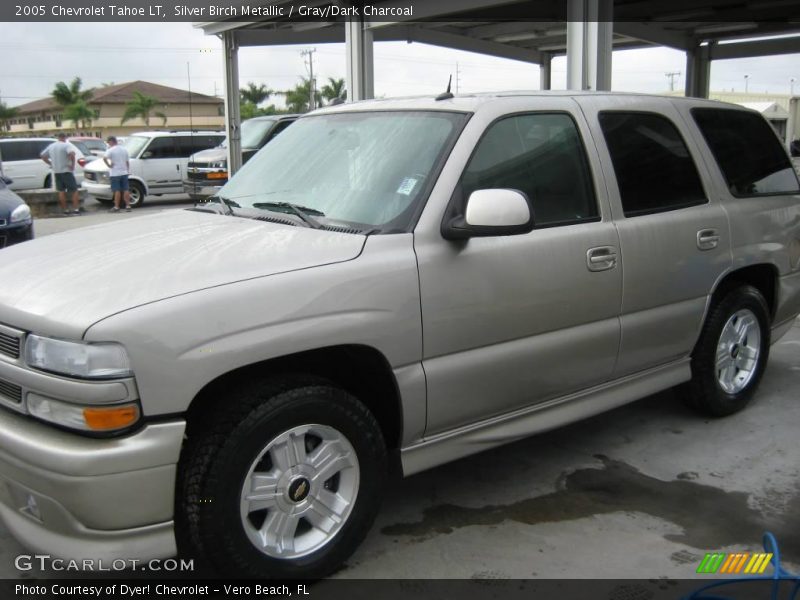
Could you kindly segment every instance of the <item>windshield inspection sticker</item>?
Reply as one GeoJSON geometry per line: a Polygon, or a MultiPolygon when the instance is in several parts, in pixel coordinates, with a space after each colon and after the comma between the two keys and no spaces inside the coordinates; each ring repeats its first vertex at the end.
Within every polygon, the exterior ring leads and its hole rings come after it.
{"type": "Polygon", "coordinates": [[[410,195],[414,189],[418,181],[417,179],[409,177],[404,178],[397,190],[397,194],[410,195]]]}

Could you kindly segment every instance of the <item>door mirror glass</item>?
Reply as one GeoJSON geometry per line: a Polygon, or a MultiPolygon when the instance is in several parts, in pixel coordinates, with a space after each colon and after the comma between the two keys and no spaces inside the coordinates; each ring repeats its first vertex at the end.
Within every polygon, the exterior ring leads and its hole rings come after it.
{"type": "Polygon", "coordinates": [[[153,152],[151,151],[146,151],[141,155],[141,159],[145,159],[152,158],[153,156],[153,152]]]}

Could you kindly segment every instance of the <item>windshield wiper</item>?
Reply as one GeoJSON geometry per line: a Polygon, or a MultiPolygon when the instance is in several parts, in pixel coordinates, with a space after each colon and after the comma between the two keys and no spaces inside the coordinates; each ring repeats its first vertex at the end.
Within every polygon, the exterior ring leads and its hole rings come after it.
{"type": "MultiPolygon", "coordinates": [[[[287,202],[266,202],[264,203],[254,203],[252,206],[256,208],[269,210],[279,208],[286,208],[305,222],[310,228],[319,229],[323,226],[309,215],[325,217],[323,212],[309,207],[299,206],[295,204],[287,202]]],[[[284,211],[275,211],[278,212],[286,212],[284,211]]]]}

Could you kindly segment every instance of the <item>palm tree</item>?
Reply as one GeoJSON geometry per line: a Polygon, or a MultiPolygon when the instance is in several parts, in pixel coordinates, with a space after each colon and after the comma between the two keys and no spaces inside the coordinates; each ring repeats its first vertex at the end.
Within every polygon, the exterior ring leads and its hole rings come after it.
{"type": "Polygon", "coordinates": [[[167,120],[167,116],[161,112],[154,112],[154,109],[160,102],[155,98],[134,90],[134,98],[126,104],[126,108],[121,121],[122,124],[129,120],[137,117],[141,117],[147,127],[149,127],[151,113],[163,120],[162,126],[166,124],[167,120]]]}
{"type": "Polygon", "coordinates": [[[275,92],[264,85],[257,86],[252,82],[248,82],[247,86],[240,90],[240,103],[250,103],[257,106],[272,96],[275,92]]]}
{"type": "Polygon", "coordinates": [[[330,102],[339,98],[346,99],[347,95],[345,88],[345,79],[343,78],[336,79],[328,77],[328,83],[321,88],[321,96],[330,102]]]}
{"type": "MultiPolygon", "coordinates": [[[[291,112],[301,113],[309,111],[309,105],[311,86],[311,81],[307,78],[301,78],[301,82],[292,89],[281,93],[285,96],[285,101],[287,106],[291,112]]],[[[315,99],[317,104],[321,104],[321,94],[315,90],[315,99]]]]}
{"type": "Polygon", "coordinates": [[[92,120],[95,116],[95,111],[89,107],[85,100],[79,100],[67,106],[64,111],[64,117],[68,120],[72,121],[76,129],[90,129],[92,120]]]}
{"type": "Polygon", "coordinates": [[[14,107],[8,107],[4,102],[0,101],[0,129],[3,131],[8,131],[10,128],[9,121],[14,118],[17,114],[17,109],[14,107]]]}
{"type": "Polygon", "coordinates": [[[65,108],[80,101],[87,102],[91,99],[93,94],[92,90],[81,90],[82,81],[79,77],[75,77],[69,85],[63,82],[57,82],[51,94],[52,98],[61,106],[65,108]]]}

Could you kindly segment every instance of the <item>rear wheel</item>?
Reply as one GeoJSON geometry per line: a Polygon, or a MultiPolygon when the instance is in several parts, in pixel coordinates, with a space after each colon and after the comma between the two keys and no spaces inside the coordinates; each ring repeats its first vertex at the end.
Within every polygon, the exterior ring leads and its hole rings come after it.
{"type": "Polygon", "coordinates": [[[50,189],[53,187],[52,182],[52,176],[49,174],[45,177],[43,185],[43,189],[50,189]]]}
{"type": "Polygon", "coordinates": [[[137,207],[142,205],[144,201],[145,195],[145,191],[144,187],[140,182],[136,181],[129,181],[130,205],[132,207],[137,207]]]}
{"type": "Polygon", "coordinates": [[[726,416],[742,410],[751,399],[762,377],[768,358],[770,342],[770,320],[768,307],[761,293],[754,287],[745,285],[731,290],[711,309],[692,358],[692,379],[687,388],[689,404],[701,412],[714,416],[726,416]]]}
{"type": "Polygon", "coordinates": [[[275,381],[241,390],[218,413],[206,417],[207,426],[191,431],[182,462],[181,486],[176,514],[179,538],[183,536],[191,551],[210,562],[221,575],[240,577],[315,578],[325,576],[342,564],[364,538],[377,512],[386,471],[386,453],[380,429],[372,414],[352,395],[323,381],[307,379],[298,381],[275,381]]]}

